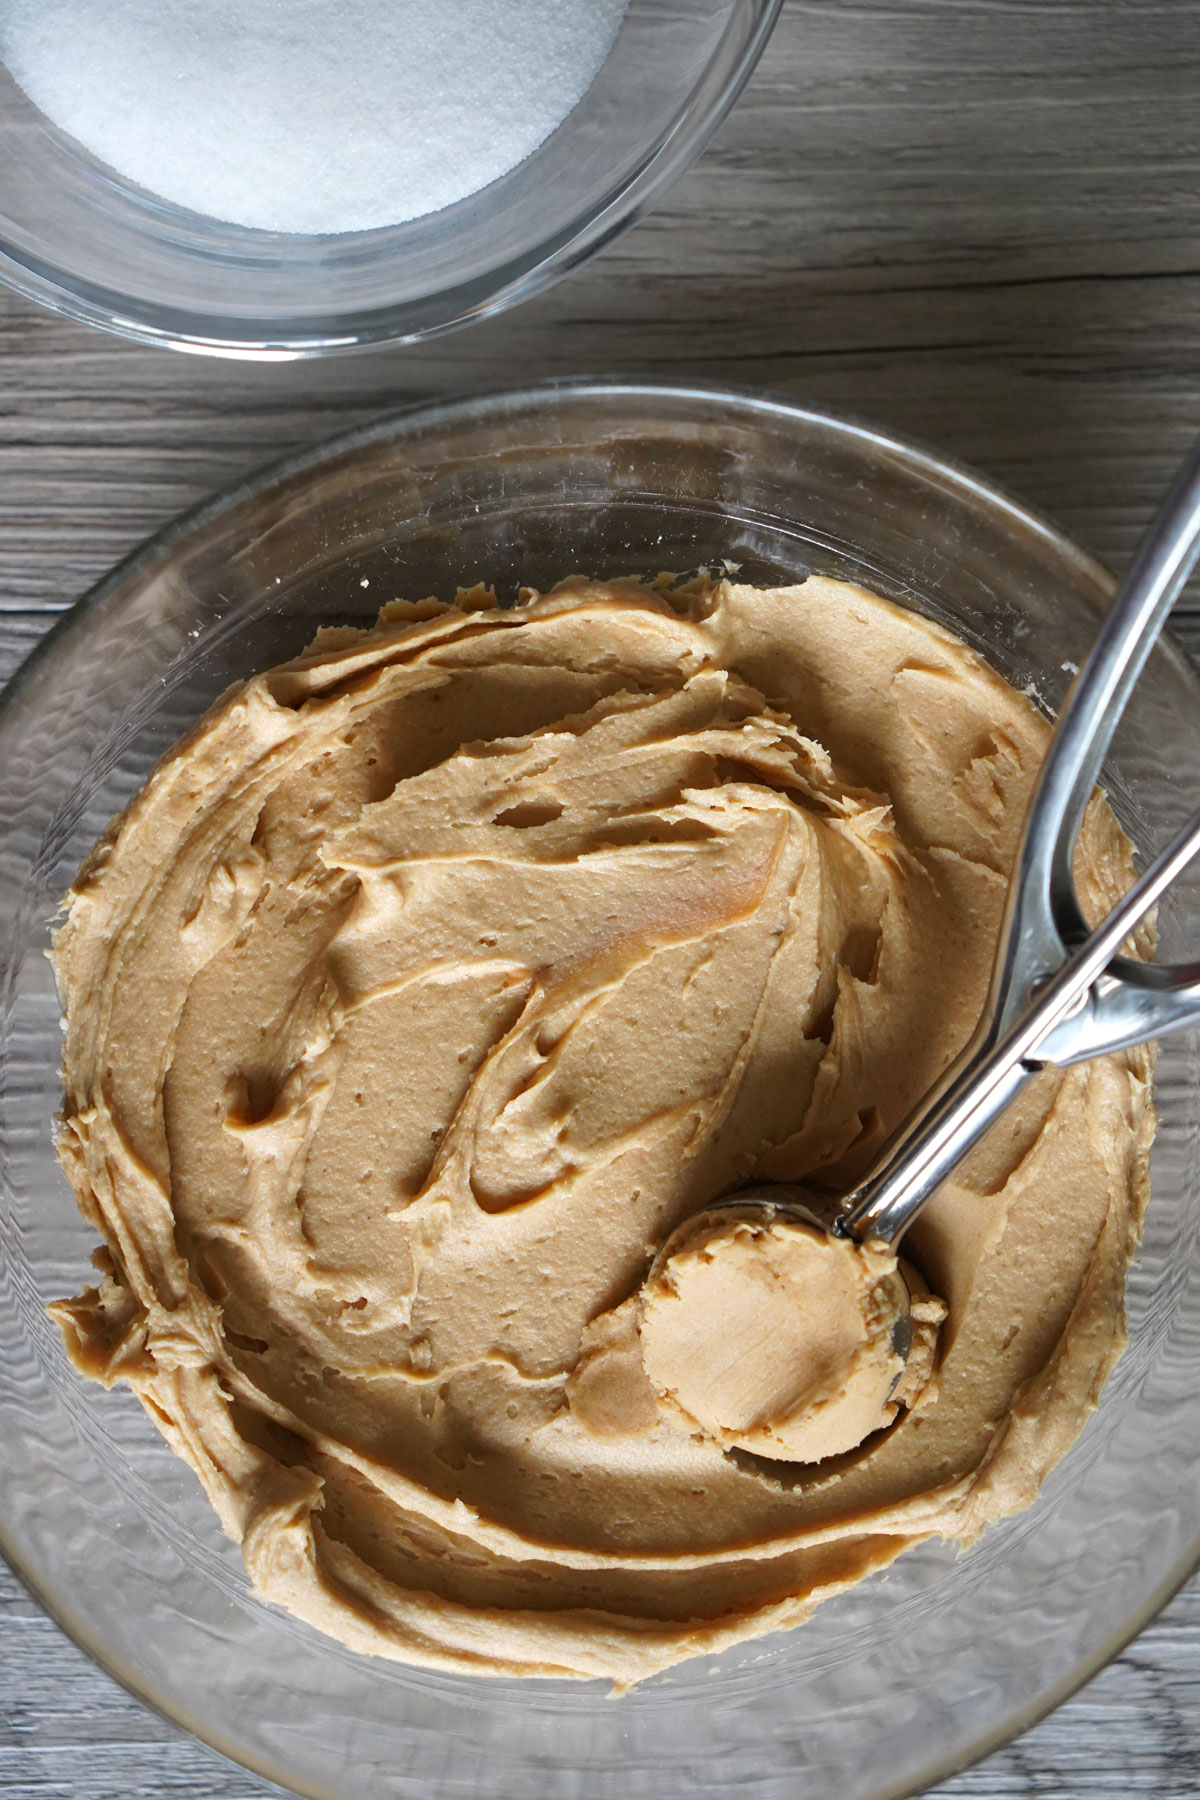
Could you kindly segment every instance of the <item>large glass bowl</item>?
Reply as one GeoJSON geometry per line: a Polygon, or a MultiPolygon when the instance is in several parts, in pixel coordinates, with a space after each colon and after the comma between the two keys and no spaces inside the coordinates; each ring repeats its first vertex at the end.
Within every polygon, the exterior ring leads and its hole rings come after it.
{"type": "MultiPolygon", "coordinates": [[[[0,1548],[61,1624],[117,1678],[213,1746],[302,1794],[360,1800],[673,1800],[891,1797],[913,1791],[992,1747],[1062,1699],[1137,1631],[1194,1566],[1200,1547],[1200,1248],[1195,1200],[1200,1092],[1195,1041],[1166,1042],[1158,1068],[1159,1131],[1143,1257],[1128,1279],[1131,1343],[1084,1434],[1028,1512],[994,1528],[967,1554],[933,1541],[819,1610],[806,1626],[677,1669],[616,1701],[598,1684],[453,1678],[357,1656],[249,1596],[237,1549],[223,1540],[194,1476],[168,1450],[131,1395],[79,1381],[43,1306],[85,1280],[92,1241],[54,1164],[51,1121],[58,1104],[59,1015],[45,950],[55,905],[87,848],[157,759],[227,683],[297,651],[318,622],[369,619],[380,602],[493,578],[504,597],[578,569],[607,575],[730,561],[752,580],[778,584],[815,569],[858,578],[949,625],[1053,708],[1112,591],[1108,577],[1058,533],[963,470],[860,424],[736,393],[644,385],[570,384],[413,411],[271,471],[180,522],[124,564],[55,628],[8,690],[0,728],[0,1548]]],[[[1200,794],[1200,682],[1166,643],[1150,659],[1104,779],[1120,817],[1143,849],[1167,838],[1200,794]]],[[[1200,892],[1180,886],[1161,908],[1161,954],[1183,959],[1200,940],[1200,892]]]]}
{"type": "Polygon", "coordinates": [[[61,312],[128,336],[185,349],[262,358],[307,356],[429,334],[527,298],[581,263],[642,217],[699,155],[741,90],[768,39],[783,0],[631,0],[611,53],[579,105],[529,158],[488,187],[434,214],[384,229],[312,237],[249,229],[202,216],[129,183],[51,123],[28,99],[0,63],[0,280],[61,312]]]}

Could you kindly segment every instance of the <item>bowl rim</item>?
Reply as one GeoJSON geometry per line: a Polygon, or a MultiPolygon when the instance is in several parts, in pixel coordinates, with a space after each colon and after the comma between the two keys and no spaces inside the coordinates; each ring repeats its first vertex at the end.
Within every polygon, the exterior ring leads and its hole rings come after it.
{"type": "MultiPolygon", "coordinates": [[[[586,207],[574,220],[483,275],[409,301],[315,318],[302,329],[294,322],[264,315],[232,319],[207,310],[157,305],[72,276],[50,262],[27,253],[0,235],[0,283],[62,316],[136,342],[150,343],[183,352],[239,360],[278,362],[357,352],[383,344],[421,341],[487,318],[538,294],[590,260],[640,222],[703,153],[745,88],[775,28],[785,0],[732,0],[721,45],[745,12],[752,23],[711,104],[693,112],[688,101],[664,126],[635,169],[586,207]]],[[[720,52],[720,44],[691,93],[702,87],[720,52]]]]}
{"type": "MultiPolygon", "coordinates": [[[[168,561],[188,538],[202,536],[228,513],[271,489],[298,485],[329,464],[380,444],[553,408],[557,400],[612,402],[626,396],[678,404],[721,405],[741,415],[829,429],[846,440],[867,442],[901,458],[908,467],[986,503],[1052,548],[1083,580],[1111,598],[1117,585],[1111,573],[1048,518],[959,460],[852,413],[781,398],[761,389],[716,382],[659,380],[615,375],[560,378],[417,402],[271,462],[181,514],[137,546],[79,598],[49,628],[0,691],[0,734],[9,727],[14,713],[96,615],[120,604],[125,589],[168,561]]],[[[1088,1684],[1134,1640],[1200,1568],[1200,1537],[1136,1610],[1058,1682],[1003,1723],[981,1733],[966,1750],[932,1757],[919,1777],[876,1788],[863,1800],[909,1800],[977,1763],[1034,1727],[1088,1684]]],[[[0,1555],[22,1587],[78,1648],[132,1697],[239,1769],[247,1770],[281,1792],[328,1800],[328,1790],[288,1775],[286,1788],[266,1761],[229,1747],[216,1727],[192,1723],[178,1705],[126,1669],[83,1620],[74,1616],[66,1598],[51,1594],[23,1562],[0,1517],[0,1555]]],[[[1167,632],[1161,646],[1194,682],[1198,677],[1194,663],[1167,632]]]]}

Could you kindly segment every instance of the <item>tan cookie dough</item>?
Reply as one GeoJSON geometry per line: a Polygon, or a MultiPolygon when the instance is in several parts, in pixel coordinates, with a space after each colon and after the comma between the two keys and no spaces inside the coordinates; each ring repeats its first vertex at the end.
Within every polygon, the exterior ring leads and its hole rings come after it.
{"type": "Polygon", "coordinates": [[[680,1230],[643,1288],[639,1325],[643,1366],[656,1393],[714,1441],[771,1459],[812,1463],[851,1450],[928,1394],[938,1330],[946,1309],[938,1298],[923,1294],[912,1303],[894,1251],[881,1244],[857,1245],[777,1214],[762,1219],[716,1208],[680,1230]],[[900,1328],[912,1351],[901,1354],[896,1338],[900,1328]]]}
{"type": "MultiPolygon", "coordinates": [[[[904,1245],[946,1306],[933,1375],[858,1448],[771,1475],[720,1437],[792,1426],[870,1369],[850,1354],[813,1388],[798,1360],[776,1389],[721,1394],[712,1433],[645,1373],[641,1286],[656,1250],[682,1222],[749,1179],[849,1184],[969,1035],[983,998],[1008,866],[1047,727],[1028,701],[940,628],[856,588],[813,577],[796,588],[696,587],[675,594],[574,580],[507,613],[483,605],[390,607],[375,631],[325,631],[303,657],[233,689],[165,760],[80,873],[55,950],[66,1019],[61,1157],[84,1212],[103,1236],[99,1284],[54,1310],[85,1374],[131,1385],[168,1441],[195,1469],[259,1592],[356,1648],[459,1671],[640,1679],[682,1659],[785,1626],[931,1532],[963,1541],[1028,1501],[1080,1429],[1123,1342],[1122,1288],[1147,1192],[1151,1062],[1144,1048],[1038,1078],[923,1214],[904,1245]]],[[[1098,914],[1130,883],[1130,850],[1103,803],[1092,804],[1076,864],[1085,907],[1098,914]]]]}

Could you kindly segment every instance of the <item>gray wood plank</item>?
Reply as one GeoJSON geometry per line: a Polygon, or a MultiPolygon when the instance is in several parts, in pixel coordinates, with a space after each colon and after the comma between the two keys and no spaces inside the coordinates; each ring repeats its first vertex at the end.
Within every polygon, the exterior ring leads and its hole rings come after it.
{"type": "MultiPolygon", "coordinates": [[[[421,397],[577,372],[626,371],[757,385],[869,416],[972,461],[1120,566],[1200,419],[1200,9],[1175,0],[791,0],[754,82],[708,154],[651,219],[589,268],[522,309],[437,342],[333,362],[266,368],[171,357],[104,338],[0,295],[0,678],[7,677],[53,617],[152,529],[267,460],[421,397]]],[[[98,1673],[0,1567],[0,1792],[10,1799],[200,1796],[256,1800],[271,1790],[180,1735],[98,1673]]],[[[1083,1693],[1016,1743],[937,1789],[938,1800],[1200,1795],[1200,1583],[1194,1583],[1083,1693]]],[[[1182,632],[1200,655],[1200,608],[1192,604],[1182,632]]]]}

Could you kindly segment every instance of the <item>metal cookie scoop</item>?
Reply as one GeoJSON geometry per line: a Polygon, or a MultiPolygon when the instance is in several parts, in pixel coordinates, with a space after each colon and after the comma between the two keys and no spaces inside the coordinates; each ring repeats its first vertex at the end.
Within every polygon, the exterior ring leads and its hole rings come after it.
{"type": "MultiPolygon", "coordinates": [[[[1069,690],[1029,805],[1009,887],[988,999],[973,1038],[938,1083],[888,1141],[866,1176],[840,1198],[790,1184],[755,1185],[722,1201],[711,1213],[737,1211],[765,1224],[789,1218],[852,1241],[897,1243],[937,1187],[1043,1065],[1065,1066],[1152,1039],[1200,1020],[1200,963],[1171,966],[1125,959],[1119,948],[1200,849],[1199,811],[1093,933],[1083,918],[1072,878],[1072,860],[1084,813],[1117,723],[1171,607],[1200,554],[1200,449],[1194,454],[1146,537],[1088,658],[1069,690]]],[[[907,1291],[893,1333],[893,1349],[906,1359],[913,1341],[907,1291]]],[[[651,1273],[660,1271],[679,1239],[710,1214],[692,1216],[661,1248],[651,1273]]]]}

